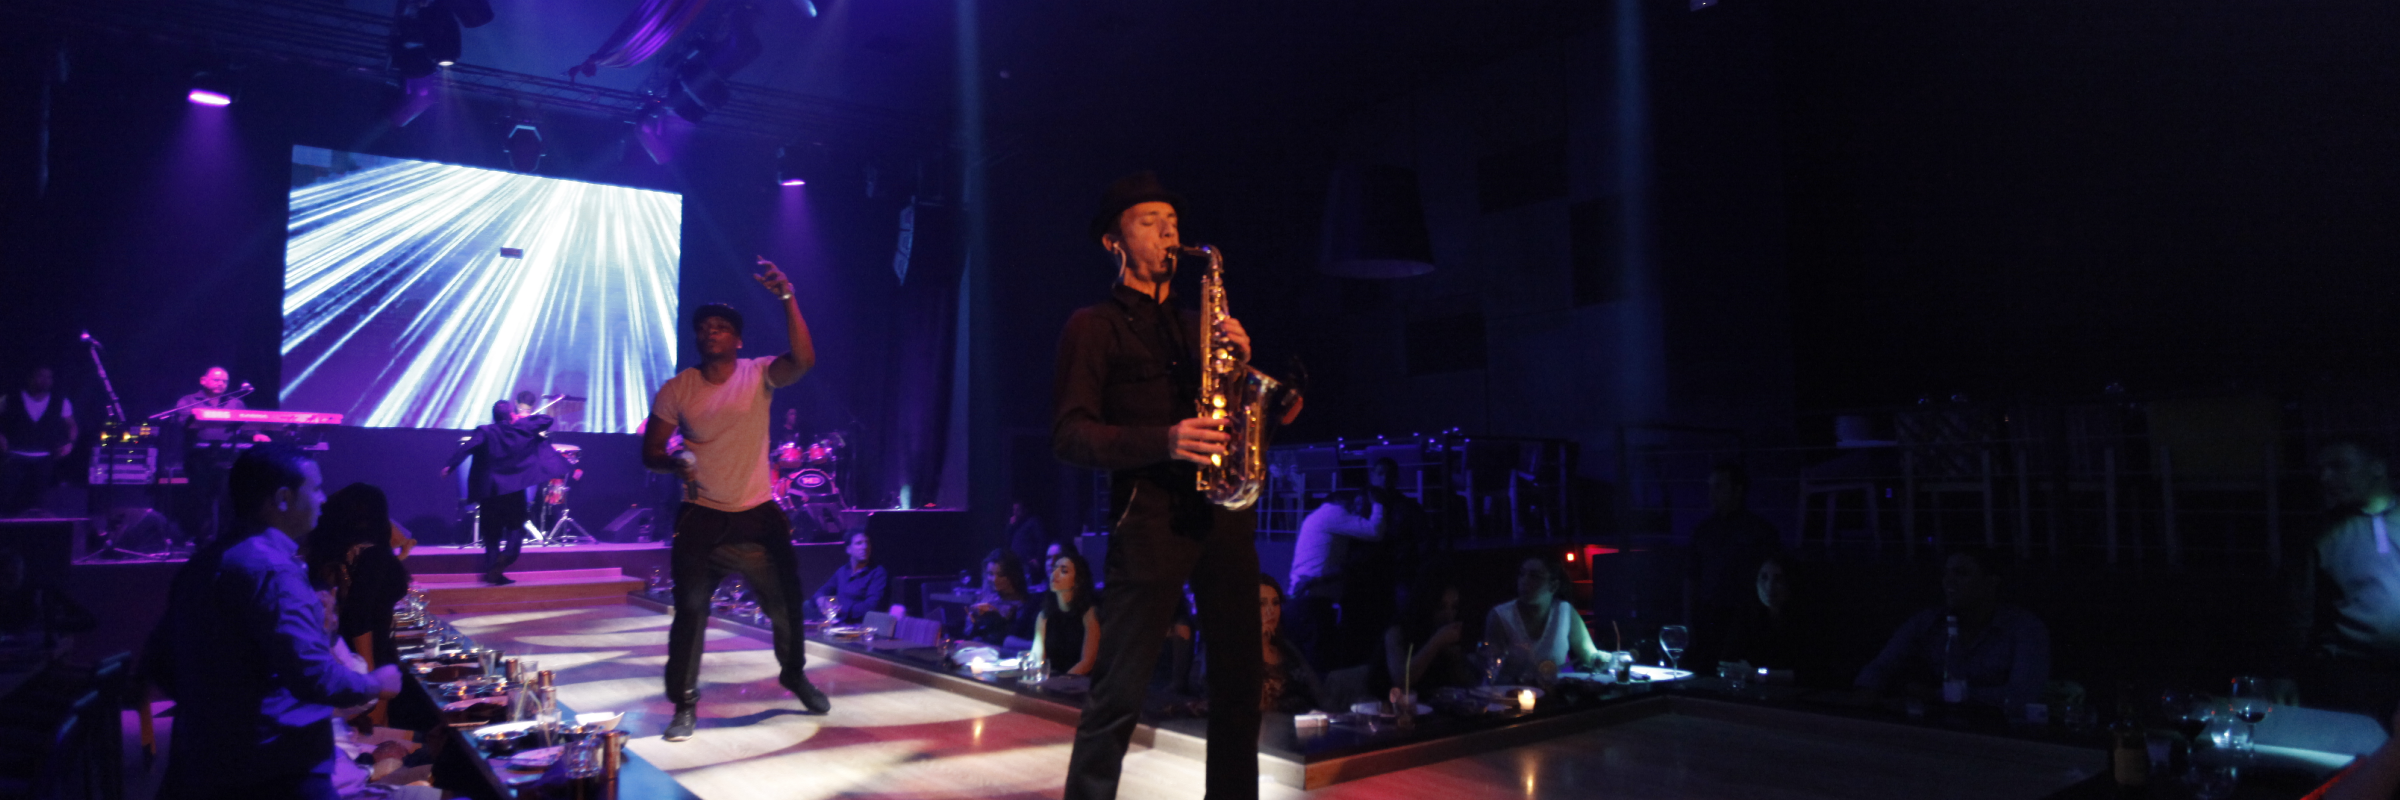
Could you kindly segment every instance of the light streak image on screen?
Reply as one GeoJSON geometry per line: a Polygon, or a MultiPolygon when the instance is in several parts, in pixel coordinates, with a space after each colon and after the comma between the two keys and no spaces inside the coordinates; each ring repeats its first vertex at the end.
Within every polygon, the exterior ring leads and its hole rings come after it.
{"type": "Polygon", "coordinates": [[[289,211],[282,315],[283,408],[346,413],[356,425],[465,429],[490,422],[493,403],[526,391],[586,398],[552,408],[564,429],[629,433],[647,414],[651,392],[671,375],[676,342],[675,312],[680,250],[681,198],[675,194],[297,146],[289,211]]]}

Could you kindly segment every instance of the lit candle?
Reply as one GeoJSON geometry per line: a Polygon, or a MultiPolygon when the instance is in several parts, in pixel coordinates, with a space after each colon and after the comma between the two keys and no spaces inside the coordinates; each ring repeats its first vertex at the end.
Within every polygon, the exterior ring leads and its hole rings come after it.
{"type": "Polygon", "coordinates": [[[1533,710],[1535,705],[1536,697],[1535,693],[1531,689],[1519,690],[1517,699],[1521,710],[1529,712],[1533,710]]]}

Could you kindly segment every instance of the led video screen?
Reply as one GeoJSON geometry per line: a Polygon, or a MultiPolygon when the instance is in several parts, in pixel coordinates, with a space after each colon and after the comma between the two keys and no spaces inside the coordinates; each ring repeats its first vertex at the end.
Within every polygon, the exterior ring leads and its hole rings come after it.
{"type": "Polygon", "coordinates": [[[491,422],[492,403],[524,394],[571,396],[547,409],[565,430],[630,432],[647,414],[651,392],[671,375],[676,343],[675,314],[680,252],[681,198],[676,194],[308,147],[294,147],[282,304],[282,409],[345,413],[347,423],[367,426],[464,429],[491,422]]]}

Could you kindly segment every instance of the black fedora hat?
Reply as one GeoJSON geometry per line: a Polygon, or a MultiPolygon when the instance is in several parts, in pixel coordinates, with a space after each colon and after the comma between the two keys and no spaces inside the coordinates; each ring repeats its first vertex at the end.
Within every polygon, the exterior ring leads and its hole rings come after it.
{"type": "Polygon", "coordinates": [[[1089,234],[1095,241],[1110,232],[1115,226],[1121,214],[1127,209],[1144,202],[1165,202],[1181,211],[1185,204],[1183,197],[1163,187],[1153,172],[1145,170],[1122,177],[1111,184],[1104,193],[1097,213],[1090,223],[1089,234]]]}

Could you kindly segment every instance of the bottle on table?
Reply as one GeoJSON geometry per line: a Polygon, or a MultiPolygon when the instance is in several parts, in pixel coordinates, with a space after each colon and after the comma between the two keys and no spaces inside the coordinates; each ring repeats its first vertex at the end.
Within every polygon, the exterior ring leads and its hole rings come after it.
{"type": "Polygon", "coordinates": [[[1946,639],[1942,667],[1941,697],[1944,703],[1957,704],[1965,702],[1967,693],[1967,682],[1964,676],[1964,668],[1958,663],[1963,655],[1960,643],[1960,624],[1957,615],[1948,615],[1946,619],[1946,639]]]}
{"type": "Polygon", "coordinates": [[[2119,719],[2109,727],[2112,742],[2111,757],[2112,774],[2120,797],[2135,797],[2146,796],[2150,765],[2150,760],[2145,732],[2134,716],[2130,702],[2120,702],[2119,719]]]}

